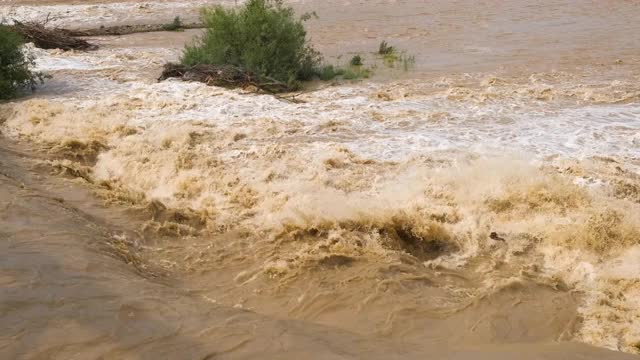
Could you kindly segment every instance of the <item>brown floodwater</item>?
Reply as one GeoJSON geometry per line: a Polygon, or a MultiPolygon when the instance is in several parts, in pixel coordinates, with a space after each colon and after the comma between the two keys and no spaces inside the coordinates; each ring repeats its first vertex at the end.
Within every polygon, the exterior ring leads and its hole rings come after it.
{"type": "MultiPolygon", "coordinates": [[[[637,20],[640,13],[640,5],[633,1],[456,1],[435,1],[427,2],[414,0],[380,1],[326,1],[318,2],[300,0],[289,2],[300,13],[314,11],[319,17],[308,22],[310,38],[327,57],[333,61],[341,55],[345,64],[352,55],[361,54],[377,66],[383,66],[372,54],[383,39],[415,58],[419,72],[534,71],[553,71],[570,70],[589,65],[610,66],[621,60],[622,64],[637,63],[640,58],[640,41],[634,34],[640,30],[637,20]]],[[[47,0],[43,1],[11,0],[8,4],[23,5],[22,13],[27,17],[37,19],[49,14],[54,24],[74,28],[95,27],[95,19],[103,24],[170,22],[176,15],[187,21],[195,20],[201,7],[213,4],[233,5],[238,2],[230,0],[164,1],[81,1],[47,0]],[[79,5],[76,11],[68,12],[67,4],[79,5]]],[[[393,76],[405,76],[401,70],[393,76]]]]}
{"type": "MultiPolygon", "coordinates": [[[[53,76],[31,96],[0,104],[0,359],[154,359],[158,358],[237,359],[377,359],[616,359],[635,358],[640,342],[640,44],[639,5],[632,1],[332,1],[291,1],[298,12],[315,10],[319,18],[309,21],[309,37],[330,63],[346,63],[352,55],[362,54],[375,75],[362,81],[315,84],[292,102],[270,96],[176,81],[156,82],[163,63],[178,60],[182,47],[201,34],[201,30],[91,38],[101,49],[87,53],[26,48],[36,56],[37,68],[53,76]],[[415,59],[414,66],[388,66],[373,53],[383,39],[415,59]]],[[[0,13],[31,20],[47,12],[56,26],[80,28],[127,23],[170,22],[176,15],[195,20],[200,6],[234,1],[16,1],[0,2],[0,13]]]]}
{"type": "MultiPolygon", "coordinates": [[[[298,287],[308,290],[342,282],[353,283],[353,289],[331,293],[319,291],[308,305],[299,306],[287,315],[265,315],[213,300],[210,296],[234,290],[234,279],[224,279],[238,270],[222,263],[199,266],[196,273],[181,274],[148,264],[139,246],[151,243],[170,253],[178,247],[241,242],[237,235],[229,234],[216,238],[190,239],[188,244],[179,244],[180,238],[171,236],[159,242],[140,232],[147,217],[144,210],[105,204],[97,200],[88,185],[71,180],[37,154],[38,150],[2,140],[0,186],[2,257],[0,261],[2,308],[0,354],[6,359],[47,359],[92,358],[113,359],[194,358],[246,359],[250,358],[385,359],[509,359],[515,356],[525,359],[563,359],[569,356],[591,359],[636,357],[571,342],[556,342],[569,339],[579,321],[576,312],[578,297],[567,290],[535,281],[507,281],[494,291],[446,311],[431,307],[447,286],[467,287],[480,279],[465,278],[471,273],[450,271],[413,274],[417,269],[410,264],[389,264],[384,267],[385,280],[373,289],[355,279],[368,274],[372,267],[365,264],[351,266],[338,256],[319,265],[322,275],[310,272],[298,287]],[[372,312],[359,310],[346,297],[357,298],[366,294],[374,302],[390,303],[372,312]],[[386,319],[383,334],[372,334],[371,322],[378,318],[386,319]],[[413,320],[396,324],[392,318],[403,314],[413,320]],[[426,298],[422,307],[414,301],[417,294],[426,298]],[[305,321],[294,319],[308,316],[317,320],[305,321]]],[[[268,309],[287,296],[280,290],[260,300],[263,309],[268,309]]]]}

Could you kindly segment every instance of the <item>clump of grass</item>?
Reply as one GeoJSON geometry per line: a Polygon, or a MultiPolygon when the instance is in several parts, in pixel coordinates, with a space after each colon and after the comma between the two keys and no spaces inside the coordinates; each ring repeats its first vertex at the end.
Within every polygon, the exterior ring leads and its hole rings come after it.
{"type": "Polygon", "coordinates": [[[323,81],[328,81],[336,79],[351,80],[355,80],[365,78],[369,78],[372,73],[370,69],[365,68],[361,66],[356,66],[340,67],[332,65],[324,65],[318,73],[318,78],[323,81]]]}
{"type": "Polygon", "coordinates": [[[318,76],[321,80],[326,81],[337,79],[350,80],[356,80],[370,77],[372,73],[371,69],[364,67],[364,61],[360,55],[356,55],[351,58],[348,65],[343,67],[332,65],[326,65],[322,67],[318,73],[318,76]]]}
{"type": "Polygon", "coordinates": [[[415,64],[416,60],[414,55],[407,55],[406,53],[402,53],[399,57],[399,63],[401,64],[404,71],[409,71],[415,64]]]}
{"type": "Polygon", "coordinates": [[[359,67],[351,67],[349,68],[344,70],[344,73],[342,74],[342,78],[346,80],[353,80],[365,78],[369,78],[371,75],[371,70],[365,68],[359,67]]]}
{"type": "Polygon", "coordinates": [[[218,6],[202,10],[202,18],[207,28],[205,35],[193,44],[185,48],[181,61],[184,65],[191,66],[199,64],[220,65],[232,65],[263,77],[274,79],[295,86],[298,81],[308,80],[318,75],[322,59],[320,54],[309,45],[304,22],[310,18],[308,14],[300,18],[296,17],[292,8],[284,6],[281,0],[248,0],[240,9],[229,9],[218,6]]]}
{"type": "Polygon", "coordinates": [[[378,53],[380,55],[390,55],[395,53],[396,51],[396,49],[392,46],[391,46],[384,40],[380,43],[378,53]]]}
{"type": "Polygon", "coordinates": [[[176,16],[172,22],[163,26],[164,31],[184,31],[183,25],[181,20],[179,16],[176,16]]]}
{"type": "Polygon", "coordinates": [[[401,67],[405,71],[409,71],[415,64],[416,60],[414,55],[410,55],[403,51],[399,51],[393,46],[389,45],[386,41],[382,41],[379,46],[378,55],[382,57],[383,63],[388,67],[392,68],[401,67]]]}
{"type": "Polygon", "coordinates": [[[45,77],[42,73],[32,71],[33,66],[35,66],[35,60],[33,56],[25,53],[22,48],[23,40],[21,36],[14,32],[8,27],[4,25],[0,25],[0,100],[4,100],[14,98],[19,94],[21,90],[33,90],[37,84],[42,82],[45,77]]]}
{"type": "Polygon", "coordinates": [[[354,55],[350,61],[350,65],[353,66],[363,66],[363,60],[361,56],[359,55],[354,55]]]}
{"type": "Polygon", "coordinates": [[[337,67],[333,65],[326,65],[322,67],[318,73],[318,76],[321,80],[326,81],[332,80],[345,74],[345,70],[341,68],[337,67]]]}

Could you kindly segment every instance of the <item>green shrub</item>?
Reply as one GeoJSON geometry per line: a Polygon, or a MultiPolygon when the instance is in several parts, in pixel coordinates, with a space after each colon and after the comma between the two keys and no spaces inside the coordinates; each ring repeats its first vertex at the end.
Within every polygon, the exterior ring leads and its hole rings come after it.
{"type": "Polygon", "coordinates": [[[284,6],[281,0],[249,0],[240,9],[227,9],[220,6],[204,9],[201,16],[207,28],[206,33],[192,45],[186,47],[182,59],[182,63],[189,66],[200,64],[223,65],[233,65],[258,75],[294,85],[298,81],[309,80],[315,76],[321,76],[320,71],[321,55],[308,44],[304,23],[309,17],[296,18],[293,9],[284,6]]]}
{"type": "Polygon", "coordinates": [[[386,41],[382,41],[379,46],[378,53],[382,59],[384,65],[391,68],[394,68],[401,64],[403,71],[409,71],[415,64],[416,60],[414,55],[409,55],[404,51],[398,51],[398,49],[393,46],[389,45],[386,41]]]}
{"type": "Polygon", "coordinates": [[[35,63],[33,57],[24,53],[22,49],[23,41],[21,37],[12,31],[6,26],[0,24],[0,99],[4,100],[13,98],[17,96],[20,90],[25,89],[33,89],[38,82],[42,80],[43,76],[39,73],[35,73],[30,70],[35,63]]]}
{"type": "Polygon", "coordinates": [[[337,77],[344,75],[345,71],[344,69],[335,67],[334,65],[324,65],[320,70],[318,74],[319,78],[324,81],[328,81],[336,78],[337,77]]]}
{"type": "Polygon", "coordinates": [[[369,78],[371,74],[371,72],[369,69],[365,69],[360,67],[351,67],[351,68],[344,70],[343,75],[342,73],[342,78],[346,80],[352,80],[365,78],[369,78]]]}
{"type": "Polygon", "coordinates": [[[176,16],[173,21],[172,23],[167,24],[162,27],[166,31],[183,31],[183,25],[181,20],[179,16],[176,16]]]}
{"type": "Polygon", "coordinates": [[[353,66],[362,66],[363,64],[363,60],[361,56],[359,55],[355,55],[350,61],[350,65],[353,66]]]}
{"type": "Polygon", "coordinates": [[[371,70],[360,66],[350,66],[345,68],[339,67],[332,65],[324,65],[318,73],[318,77],[323,81],[327,81],[339,78],[346,80],[353,80],[365,78],[369,78],[371,75],[371,70]]]}
{"type": "Polygon", "coordinates": [[[382,41],[379,46],[378,54],[381,55],[391,55],[395,53],[396,51],[396,49],[392,46],[389,45],[386,41],[382,41]]]}

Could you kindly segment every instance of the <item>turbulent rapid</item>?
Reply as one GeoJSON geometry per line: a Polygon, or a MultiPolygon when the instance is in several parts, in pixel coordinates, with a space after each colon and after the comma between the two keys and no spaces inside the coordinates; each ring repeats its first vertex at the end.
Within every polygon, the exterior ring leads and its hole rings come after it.
{"type": "MultiPolygon", "coordinates": [[[[101,354],[101,336],[83,336],[79,329],[73,346],[43,336],[33,353],[23,349],[30,338],[4,333],[0,349],[32,359],[56,348],[54,359],[77,354],[128,359],[143,351],[161,354],[165,339],[175,346],[179,334],[199,343],[188,358],[254,358],[267,348],[266,357],[315,355],[319,358],[356,358],[387,354],[392,358],[480,358],[545,357],[626,358],[599,348],[637,354],[640,337],[640,47],[618,38],[620,53],[609,53],[611,43],[597,42],[601,23],[580,22],[598,12],[600,4],[575,4],[573,26],[562,23],[562,11],[541,3],[509,7],[502,15],[474,15],[462,10],[458,23],[438,24],[438,14],[451,20],[450,4],[435,2],[432,12],[411,20],[395,37],[401,45],[420,32],[411,26],[430,20],[434,47],[420,47],[416,72],[398,75],[381,69],[372,81],[314,85],[314,89],[297,94],[294,100],[173,80],[156,82],[161,64],[178,59],[182,45],[198,31],[175,34],[145,34],[100,38],[101,50],[82,53],[28,49],[36,54],[38,68],[54,76],[32,97],[0,106],[0,130],[5,138],[39,154],[28,163],[52,183],[48,191],[69,194],[68,185],[90,194],[75,202],[79,210],[120,225],[104,232],[105,250],[122,264],[84,269],[100,279],[99,270],[117,271],[120,280],[109,281],[126,297],[144,288],[138,307],[182,324],[144,337],[152,315],[142,315],[129,345],[101,354]],[[551,37],[552,25],[568,27],[559,40],[580,43],[592,29],[593,49],[590,59],[564,58],[549,69],[541,57],[521,59],[509,40],[496,49],[468,50],[486,57],[486,65],[469,65],[468,53],[451,52],[451,65],[441,65],[440,41],[457,42],[457,35],[441,29],[464,28],[470,18],[488,33],[503,23],[522,24],[518,40],[535,47],[540,38],[527,21],[544,21],[551,37]],[[518,18],[517,11],[531,11],[531,20],[518,18]]],[[[329,54],[336,54],[351,33],[326,35],[323,24],[346,29],[351,22],[329,15],[330,5],[320,5],[315,42],[329,54]]],[[[134,5],[125,3],[97,5],[47,5],[45,11],[64,9],[60,22],[81,18],[88,23],[134,5]]],[[[360,20],[362,38],[377,40],[389,3],[370,4],[360,20]]],[[[187,5],[168,2],[151,3],[137,10],[170,14],[187,5]]],[[[640,15],[640,8],[625,3],[606,17],[640,15]]],[[[77,222],[58,222],[59,232],[82,238],[77,222]]],[[[19,334],[23,329],[9,307],[0,318],[19,334]]],[[[418,1],[399,1],[397,10],[424,7],[418,1]]],[[[37,10],[35,5],[11,10],[28,18],[37,10]]],[[[353,3],[331,2],[354,14],[353,3]]],[[[305,10],[315,4],[302,1],[294,4],[305,10]]],[[[400,20],[391,19],[391,29],[398,30],[400,20]]],[[[11,272],[11,263],[2,262],[3,271],[11,272]]],[[[27,211],[41,211],[34,205],[24,205],[27,211]]],[[[93,298],[86,308],[101,307],[93,298]]],[[[120,308],[119,315],[126,319],[129,310],[120,308]]]]}

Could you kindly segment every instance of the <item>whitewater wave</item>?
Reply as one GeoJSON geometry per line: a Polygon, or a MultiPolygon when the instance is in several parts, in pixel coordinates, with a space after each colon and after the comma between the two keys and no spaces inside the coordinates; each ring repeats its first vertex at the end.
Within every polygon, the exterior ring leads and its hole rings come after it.
{"type": "MultiPolygon", "coordinates": [[[[557,324],[550,336],[554,339],[573,338],[614,349],[633,351],[640,334],[637,323],[640,273],[634,261],[640,239],[640,183],[638,87],[631,82],[569,82],[566,74],[537,74],[524,79],[499,79],[490,75],[385,84],[356,84],[322,89],[300,95],[301,104],[292,104],[273,97],[173,81],[158,83],[132,71],[145,62],[150,70],[158,67],[170,51],[147,49],[134,57],[119,49],[87,54],[40,52],[38,63],[62,82],[91,74],[82,92],[44,91],[44,97],[2,105],[2,134],[38,144],[49,154],[52,167],[91,184],[100,198],[148,210],[151,220],[142,231],[183,240],[204,235],[221,237],[221,245],[206,244],[156,250],[150,261],[171,269],[198,272],[226,264],[235,271],[228,297],[243,297],[242,306],[259,306],[260,299],[284,287],[319,282],[324,270],[339,269],[331,284],[352,284],[331,288],[339,296],[299,294],[301,300],[283,302],[288,314],[334,324],[336,317],[323,317],[329,307],[348,309],[351,302],[368,311],[371,322],[352,330],[366,331],[366,327],[398,337],[419,337],[425,326],[419,321],[399,329],[420,309],[434,317],[451,317],[470,307],[483,308],[489,302],[506,303],[505,294],[515,291],[521,299],[558,288],[573,289],[583,295],[580,301],[560,296],[556,301],[578,310],[585,322],[574,330],[563,326],[571,315],[558,311],[557,324]],[[390,314],[380,310],[392,302],[402,304],[390,314]],[[373,286],[376,292],[362,299],[362,294],[373,286]],[[247,286],[257,286],[253,293],[245,294],[247,286]]],[[[462,317],[464,321],[504,331],[511,325],[462,317]]],[[[358,326],[357,320],[340,326],[358,326]]]]}

